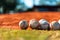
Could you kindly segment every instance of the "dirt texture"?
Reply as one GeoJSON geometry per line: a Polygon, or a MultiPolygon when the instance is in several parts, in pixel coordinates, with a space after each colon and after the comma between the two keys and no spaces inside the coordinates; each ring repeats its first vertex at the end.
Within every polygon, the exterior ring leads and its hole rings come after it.
{"type": "MultiPolygon", "coordinates": [[[[0,14],[0,28],[4,28],[13,29],[21,29],[18,24],[19,24],[19,21],[22,20],[27,20],[29,23],[29,20],[34,19],[38,20],[39,21],[41,19],[45,19],[50,22],[54,21],[54,20],[58,21],[60,18],[60,12],[23,12],[21,13],[8,14],[0,14]]],[[[31,29],[29,26],[28,29],[31,29]]]]}

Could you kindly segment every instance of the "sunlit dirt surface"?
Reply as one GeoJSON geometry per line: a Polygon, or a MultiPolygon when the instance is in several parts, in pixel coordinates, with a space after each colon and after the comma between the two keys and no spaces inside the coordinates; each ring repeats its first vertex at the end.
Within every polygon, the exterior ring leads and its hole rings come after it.
{"type": "MultiPolygon", "coordinates": [[[[29,23],[29,20],[34,19],[39,20],[43,18],[50,22],[56,20],[58,21],[60,18],[60,12],[22,12],[24,13],[20,13],[8,14],[0,14],[0,28],[4,28],[13,29],[20,29],[19,25],[18,25],[20,20],[27,20],[29,23]]],[[[29,26],[28,29],[31,29],[29,26]]]]}

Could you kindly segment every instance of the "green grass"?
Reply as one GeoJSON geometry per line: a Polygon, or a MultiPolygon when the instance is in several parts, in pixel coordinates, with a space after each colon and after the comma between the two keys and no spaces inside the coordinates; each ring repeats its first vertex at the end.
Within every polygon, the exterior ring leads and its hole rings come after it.
{"type": "Polygon", "coordinates": [[[46,31],[42,30],[16,30],[4,29],[0,29],[0,40],[60,40],[60,31],[50,31],[44,30],[46,31]]]}

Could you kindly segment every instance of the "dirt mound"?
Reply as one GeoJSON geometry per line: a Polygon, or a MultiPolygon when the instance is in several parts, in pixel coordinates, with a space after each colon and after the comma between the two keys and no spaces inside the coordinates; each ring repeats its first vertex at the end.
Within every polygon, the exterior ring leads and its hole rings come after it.
{"type": "MultiPolygon", "coordinates": [[[[20,26],[19,28],[18,24],[20,20],[24,20],[24,19],[28,21],[29,23],[29,20],[34,19],[35,19],[39,20],[43,18],[49,21],[50,22],[54,20],[56,20],[60,19],[60,12],[24,12],[22,13],[9,14],[1,14],[0,17],[0,28],[4,28],[15,29],[20,29],[20,26]]],[[[30,29],[29,27],[28,29],[30,29]]]]}

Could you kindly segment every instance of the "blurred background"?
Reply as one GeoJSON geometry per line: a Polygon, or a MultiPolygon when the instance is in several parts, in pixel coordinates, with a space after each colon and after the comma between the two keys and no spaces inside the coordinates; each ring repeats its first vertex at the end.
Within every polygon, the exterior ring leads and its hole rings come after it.
{"type": "Polygon", "coordinates": [[[10,13],[21,12],[34,11],[60,11],[60,0],[0,0],[0,14],[6,13],[10,13]]]}

